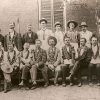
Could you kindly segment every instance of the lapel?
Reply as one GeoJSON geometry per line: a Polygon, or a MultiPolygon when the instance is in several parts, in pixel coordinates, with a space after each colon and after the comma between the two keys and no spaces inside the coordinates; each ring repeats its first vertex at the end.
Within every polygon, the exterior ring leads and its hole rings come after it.
{"type": "Polygon", "coordinates": [[[84,50],[82,55],[80,55],[81,51],[81,47],[79,48],[78,49],[78,54],[80,58],[80,56],[83,57],[86,55],[87,51],[87,47],[85,45],[84,50]]]}
{"type": "Polygon", "coordinates": [[[47,52],[47,59],[51,61],[53,60],[55,63],[56,59],[57,61],[58,51],[56,47],[52,48],[54,49],[53,52],[51,47],[50,46],[47,52]]]}
{"type": "Polygon", "coordinates": [[[99,54],[99,46],[97,44],[97,50],[95,56],[92,48],[92,45],[91,47],[92,55],[95,60],[99,54]]]}

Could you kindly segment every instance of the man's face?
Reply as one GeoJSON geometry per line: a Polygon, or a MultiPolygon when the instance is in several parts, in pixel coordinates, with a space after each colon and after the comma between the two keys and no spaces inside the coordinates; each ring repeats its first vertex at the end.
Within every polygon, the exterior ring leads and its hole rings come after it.
{"type": "Polygon", "coordinates": [[[81,46],[85,46],[85,42],[86,43],[85,39],[80,39],[80,44],[81,46]]]}
{"type": "Polygon", "coordinates": [[[47,24],[45,23],[47,22],[43,21],[40,23],[41,27],[41,28],[45,28],[47,24]]]}
{"type": "Polygon", "coordinates": [[[55,46],[55,41],[52,39],[49,40],[49,45],[51,46],[55,46]]]}
{"type": "Polygon", "coordinates": [[[65,38],[64,41],[65,45],[69,45],[70,43],[70,38],[65,38]]]}
{"type": "Polygon", "coordinates": [[[74,29],[75,27],[74,23],[70,23],[69,26],[70,29],[74,29]]]}
{"type": "Polygon", "coordinates": [[[59,31],[61,30],[61,26],[60,25],[56,25],[56,30],[60,30],[59,31]]]}
{"type": "Polygon", "coordinates": [[[42,44],[41,41],[36,41],[35,45],[37,48],[41,47],[42,44]]]}
{"type": "Polygon", "coordinates": [[[87,29],[87,27],[85,26],[83,26],[81,27],[82,31],[86,31],[87,29]]]}
{"type": "Polygon", "coordinates": [[[28,50],[29,48],[29,43],[25,43],[24,45],[24,49],[28,50]]]}
{"type": "Polygon", "coordinates": [[[9,48],[7,48],[11,51],[15,50],[14,49],[13,45],[9,45],[9,48]]]}
{"type": "Polygon", "coordinates": [[[97,45],[98,41],[97,43],[97,38],[93,37],[91,43],[92,41],[92,45],[97,45]]]}
{"type": "Polygon", "coordinates": [[[29,31],[31,31],[32,26],[28,26],[27,29],[29,31]]]}

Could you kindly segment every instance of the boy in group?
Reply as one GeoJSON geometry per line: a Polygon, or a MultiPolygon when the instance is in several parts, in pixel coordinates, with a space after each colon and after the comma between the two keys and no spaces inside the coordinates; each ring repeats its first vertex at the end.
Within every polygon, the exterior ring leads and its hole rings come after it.
{"type": "Polygon", "coordinates": [[[61,65],[60,67],[61,61],[61,54],[59,49],[57,47],[56,49],[57,39],[55,37],[51,36],[48,38],[48,42],[49,48],[47,51],[47,59],[46,66],[48,67],[48,71],[52,71],[54,75],[54,85],[58,86],[58,77],[61,70],[61,65]]]}
{"type": "Polygon", "coordinates": [[[43,17],[40,21],[40,30],[37,32],[38,38],[39,39],[42,41],[42,49],[43,47],[45,51],[46,50],[48,49],[48,45],[47,40],[49,36],[54,36],[54,32],[53,34],[52,30],[48,29],[47,26],[48,23],[46,19],[44,18],[43,17]]]}
{"type": "MultiPolygon", "coordinates": [[[[70,43],[70,37],[64,36],[64,40],[63,38],[64,42],[65,45],[62,47],[62,68],[61,66],[62,70],[62,86],[65,87],[66,85],[66,73],[69,73],[70,68],[72,68],[74,64],[75,60],[74,62],[75,58],[75,52],[74,48],[70,43]]],[[[69,84],[72,85],[72,83],[69,84]]]]}
{"type": "Polygon", "coordinates": [[[92,75],[95,67],[96,71],[97,80],[98,84],[96,85],[100,86],[100,49],[98,45],[98,41],[97,37],[93,36],[91,39],[91,45],[92,43],[91,48],[91,52],[92,58],[89,65],[89,84],[91,87],[92,83],[92,75]]]}

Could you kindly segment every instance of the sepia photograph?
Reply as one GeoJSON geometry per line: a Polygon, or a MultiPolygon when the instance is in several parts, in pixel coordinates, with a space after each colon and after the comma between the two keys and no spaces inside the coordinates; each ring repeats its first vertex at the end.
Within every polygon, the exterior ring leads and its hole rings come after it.
{"type": "Polygon", "coordinates": [[[0,0],[0,100],[100,100],[100,0],[0,0]]]}

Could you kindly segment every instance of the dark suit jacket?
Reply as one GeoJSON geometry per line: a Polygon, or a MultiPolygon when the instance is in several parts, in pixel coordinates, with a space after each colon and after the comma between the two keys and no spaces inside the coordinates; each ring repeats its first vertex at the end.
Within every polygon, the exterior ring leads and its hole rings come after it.
{"type": "Polygon", "coordinates": [[[4,46],[4,37],[1,33],[0,36],[0,43],[1,41],[3,48],[4,46]]]}
{"type": "Polygon", "coordinates": [[[34,51],[32,51],[34,58],[33,56],[33,60],[36,64],[37,62],[39,66],[44,65],[46,63],[47,57],[46,51],[40,48],[38,52],[37,52],[36,48],[34,51]]]}
{"type": "Polygon", "coordinates": [[[66,46],[62,47],[62,58],[65,59],[74,59],[75,57],[75,53],[74,46],[73,48],[70,44],[69,49],[69,53],[67,50],[66,46]]]}
{"type": "Polygon", "coordinates": [[[27,43],[31,44],[35,44],[35,41],[38,37],[36,33],[35,32],[31,32],[31,37],[29,37],[28,32],[24,34],[23,37],[23,43],[27,42],[27,43]]]}
{"type": "Polygon", "coordinates": [[[81,62],[88,63],[91,61],[92,53],[91,54],[91,49],[86,46],[85,45],[84,51],[82,55],[80,55],[81,48],[78,48],[77,52],[78,50],[78,58],[76,60],[81,62]]]}
{"type": "Polygon", "coordinates": [[[8,45],[9,43],[13,43],[13,45],[19,50],[17,51],[22,51],[23,46],[22,43],[22,39],[21,34],[18,34],[15,30],[14,32],[14,36],[11,40],[11,38],[10,34],[7,34],[4,39],[4,50],[7,51],[8,51],[8,45]]]}

